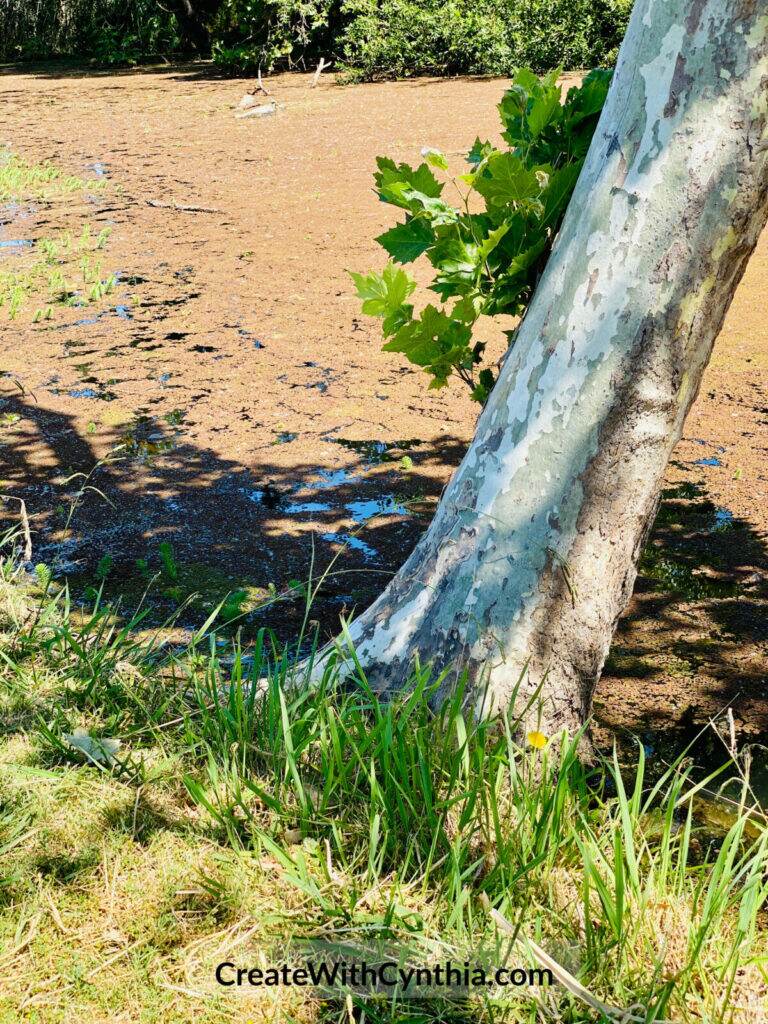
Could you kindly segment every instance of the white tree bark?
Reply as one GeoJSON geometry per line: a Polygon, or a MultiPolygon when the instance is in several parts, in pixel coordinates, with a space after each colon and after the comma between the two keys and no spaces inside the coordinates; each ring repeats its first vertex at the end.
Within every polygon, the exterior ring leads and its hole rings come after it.
{"type": "Polygon", "coordinates": [[[583,723],[619,616],[631,595],[639,552],[655,512],[662,475],[696,393],[729,303],[768,214],[768,2],[764,0],[637,0],[603,114],[553,252],[517,339],[478,424],[476,436],[443,497],[431,526],[382,596],[350,626],[357,654],[374,689],[388,693],[406,684],[413,657],[448,671],[447,682],[466,669],[482,712],[506,706],[520,679],[519,701],[542,683],[541,721],[546,732],[583,723]]]}

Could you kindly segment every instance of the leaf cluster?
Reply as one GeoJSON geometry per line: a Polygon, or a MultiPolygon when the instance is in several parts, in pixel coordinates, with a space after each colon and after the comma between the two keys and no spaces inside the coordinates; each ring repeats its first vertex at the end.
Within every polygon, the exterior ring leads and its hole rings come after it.
{"type": "MultiPolygon", "coordinates": [[[[425,161],[415,168],[380,156],[375,181],[380,200],[405,211],[405,220],[376,238],[391,258],[384,271],[352,275],[365,314],[381,318],[386,351],[401,353],[431,376],[430,388],[444,388],[453,374],[469,385],[474,399],[484,404],[497,377],[484,358],[485,343],[474,339],[475,325],[481,316],[523,317],[531,300],[577,180],[608,91],[611,71],[593,70],[562,99],[559,68],[540,78],[525,68],[517,71],[499,106],[507,150],[477,138],[468,155],[469,172],[449,180],[460,198],[457,206],[444,198],[445,186],[433,172],[448,172],[446,156],[435,150],[423,150],[425,161]],[[430,288],[440,299],[417,312],[411,299],[417,283],[398,264],[409,264],[424,256],[435,270],[430,288]]],[[[516,330],[505,331],[512,344],[516,330]]]]}

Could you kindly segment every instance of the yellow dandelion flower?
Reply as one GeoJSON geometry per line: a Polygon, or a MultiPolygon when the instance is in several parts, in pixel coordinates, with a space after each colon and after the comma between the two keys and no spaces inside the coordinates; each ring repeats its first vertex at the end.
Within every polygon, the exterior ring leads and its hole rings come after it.
{"type": "Polygon", "coordinates": [[[527,740],[529,745],[538,750],[543,749],[547,743],[547,738],[541,731],[531,731],[527,733],[527,740]]]}

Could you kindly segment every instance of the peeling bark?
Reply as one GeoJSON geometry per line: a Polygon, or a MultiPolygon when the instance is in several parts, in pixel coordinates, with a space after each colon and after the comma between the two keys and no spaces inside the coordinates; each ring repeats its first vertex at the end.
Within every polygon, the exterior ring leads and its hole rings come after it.
{"type": "MultiPolygon", "coordinates": [[[[520,701],[542,685],[541,721],[546,732],[578,727],[590,713],[593,694],[617,620],[632,593],[637,560],[656,508],[661,480],[737,285],[768,216],[768,2],[760,0],[637,0],[604,111],[548,265],[467,453],[445,493],[430,527],[381,597],[350,626],[357,654],[375,690],[392,693],[406,683],[414,656],[448,672],[446,685],[467,670],[481,714],[506,706],[517,689],[520,701]]],[[[343,668],[344,649],[337,645],[321,657],[336,656],[343,668]]]]}

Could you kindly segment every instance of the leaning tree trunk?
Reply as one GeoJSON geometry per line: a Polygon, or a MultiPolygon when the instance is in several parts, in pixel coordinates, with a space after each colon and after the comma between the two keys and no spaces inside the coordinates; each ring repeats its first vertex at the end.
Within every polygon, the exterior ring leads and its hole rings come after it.
{"type": "Polygon", "coordinates": [[[768,214],[768,3],[764,0],[637,0],[604,111],[554,249],[514,346],[479,421],[475,438],[443,497],[430,528],[380,598],[350,626],[358,657],[375,689],[390,692],[404,685],[414,656],[452,677],[466,669],[482,711],[505,707],[521,678],[520,701],[541,685],[541,720],[546,731],[579,726],[590,713],[592,696],[618,618],[631,595],[639,553],[655,513],[662,476],[700,382],[728,306],[768,214]]]}

